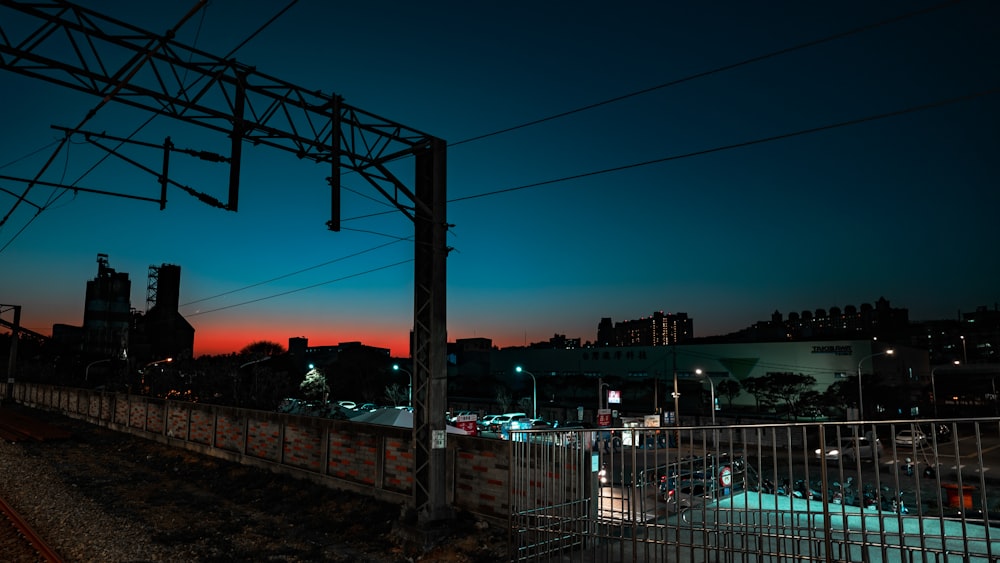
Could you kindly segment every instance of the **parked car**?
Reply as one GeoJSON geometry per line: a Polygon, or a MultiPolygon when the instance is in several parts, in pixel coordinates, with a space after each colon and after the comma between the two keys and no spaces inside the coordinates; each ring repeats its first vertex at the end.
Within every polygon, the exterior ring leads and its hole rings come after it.
{"type": "Polygon", "coordinates": [[[477,414],[475,411],[467,410],[460,410],[456,411],[447,413],[447,421],[453,424],[456,422],[459,416],[466,416],[470,415],[477,414]]]}
{"type": "Polygon", "coordinates": [[[942,423],[930,424],[920,429],[925,434],[925,438],[929,441],[932,434],[936,434],[936,440],[939,442],[949,442],[952,438],[952,429],[951,425],[942,423]]]}
{"type": "Polygon", "coordinates": [[[876,438],[873,440],[863,437],[849,437],[841,439],[840,443],[829,445],[823,448],[816,448],[815,453],[816,457],[827,462],[834,462],[842,459],[846,462],[853,462],[859,459],[866,460],[870,460],[874,457],[881,457],[883,451],[883,447],[880,441],[876,438]]]}
{"type": "Polygon", "coordinates": [[[895,442],[897,446],[923,446],[926,442],[926,435],[922,432],[918,430],[901,430],[895,437],[895,442]]]}
{"type": "MultiPolygon", "coordinates": [[[[498,431],[502,439],[511,439],[511,430],[532,429],[532,422],[530,418],[526,416],[515,416],[508,420],[500,422],[500,427],[498,431]]],[[[523,439],[525,434],[520,434],[523,439]]]]}
{"type": "Polygon", "coordinates": [[[659,478],[659,489],[668,511],[680,513],[684,521],[689,521],[688,509],[704,506],[708,501],[744,492],[747,488],[749,475],[748,466],[742,457],[730,458],[726,454],[715,458],[711,456],[673,464],[659,478]]]}
{"type": "Polygon", "coordinates": [[[495,414],[487,414],[477,420],[477,426],[479,431],[484,431],[491,430],[491,425],[494,419],[501,415],[495,414]]]}
{"type": "Polygon", "coordinates": [[[502,426],[509,423],[516,418],[525,418],[527,417],[526,413],[520,412],[514,413],[505,413],[497,416],[490,422],[489,429],[494,432],[499,432],[502,426]]]}

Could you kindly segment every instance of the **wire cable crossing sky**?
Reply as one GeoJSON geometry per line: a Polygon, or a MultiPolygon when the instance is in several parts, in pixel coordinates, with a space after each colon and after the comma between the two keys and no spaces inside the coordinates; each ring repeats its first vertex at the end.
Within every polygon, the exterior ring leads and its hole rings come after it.
{"type": "MultiPolygon", "coordinates": [[[[501,346],[548,339],[556,333],[593,341],[600,318],[633,319],[657,310],[688,312],[698,335],[723,334],[783,312],[875,302],[882,295],[917,319],[946,318],[997,302],[997,261],[986,259],[995,243],[997,112],[1000,41],[995,34],[1000,8],[993,1],[849,3],[825,6],[783,2],[765,7],[729,2],[707,6],[581,2],[570,7],[519,2],[502,7],[450,2],[423,8],[405,5],[331,6],[310,0],[271,5],[216,0],[181,25],[191,5],[158,2],[142,7],[119,1],[81,4],[146,30],[174,30],[176,41],[230,57],[294,84],[335,92],[353,105],[451,141],[448,162],[449,224],[448,339],[485,335],[501,346]]],[[[0,140],[0,212],[9,217],[0,228],[0,296],[23,307],[23,325],[47,334],[55,323],[80,324],[85,283],[95,274],[94,255],[106,253],[114,269],[131,273],[134,305],[142,302],[147,267],[161,262],[181,265],[181,311],[196,328],[196,353],[227,353],[255,340],[306,336],[319,344],[358,340],[405,355],[412,317],[412,270],[394,267],[412,259],[410,226],[366,185],[344,186],[341,207],[348,230],[329,232],[329,169],[260,147],[245,147],[239,213],[226,213],[168,191],[168,206],[46,186],[59,183],[157,199],[157,179],[88,145],[66,140],[50,127],[85,128],[160,146],[168,136],[176,146],[227,155],[227,141],[174,121],[4,71],[6,137],[0,140]],[[32,188],[5,178],[37,179],[32,188]]],[[[195,192],[218,199],[226,188],[225,167],[174,159],[170,175],[195,192]]],[[[123,143],[114,150],[156,171],[160,162],[123,143]]]]}

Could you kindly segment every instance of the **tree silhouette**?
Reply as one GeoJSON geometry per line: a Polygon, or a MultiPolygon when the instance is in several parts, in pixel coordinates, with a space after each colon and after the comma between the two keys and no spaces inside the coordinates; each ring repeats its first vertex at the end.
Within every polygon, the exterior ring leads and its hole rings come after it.
{"type": "Polygon", "coordinates": [[[742,390],[739,381],[732,379],[728,379],[717,383],[716,388],[719,394],[725,396],[727,399],[728,405],[731,409],[734,398],[740,395],[742,390]]]}
{"type": "Polygon", "coordinates": [[[261,340],[252,342],[240,350],[239,354],[242,356],[248,356],[253,359],[280,355],[286,352],[285,348],[280,344],[270,341],[261,340]]]}
{"type": "Polygon", "coordinates": [[[405,404],[408,402],[409,392],[407,387],[402,385],[399,383],[392,383],[385,388],[385,399],[394,406],[398,406],[401,404],[405,404]]]}
{"type": "Polygon", "coordinates": [[[509,412],[509,409],[512,402],[512,396],[506,387],[497,385],[496,390],[496,399],[502,413],[503,412],[509,412]]]}
{"type": "Polygon", "coordinates": [[[793,414],[798,414],[799,408],[799,400],[801,395],[812,388],[816,384],[816,379],[812,376],[797,373],[787,372],[770,372],[765,377],[766,384],[771,390],[771,392],[776,399],[783,401],[788,408],[788,411],[793,414]]]}
{"type": "Polygon", "coordinates": [[[755,401],[756,411],[760,412],[762,404],[771,404],[773,401],[769,390],[763,377],[748,377],[742,380],[742,387],[750,394],[754,397],[755,401]]]}

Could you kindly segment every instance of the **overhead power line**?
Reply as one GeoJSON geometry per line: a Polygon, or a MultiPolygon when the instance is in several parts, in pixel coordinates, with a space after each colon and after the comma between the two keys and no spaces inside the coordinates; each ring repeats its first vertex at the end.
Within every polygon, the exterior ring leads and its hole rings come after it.
{"type": "MultiPolygon", "coordinates": [[[[226,54],[225,58],[231,58],[240,49],[283,15],[299,1],[291,0],[288,4],[265,22],[246,38],[226,54]]],[[[49,199],[0,249],[0,253],[4,252],[34,221],[39,215],[66,194],[68,190],[62,190],[54,198],[50,195],[49,199]]],[[[22,201],[27,203],[26,196],[33,186],[29,184],[23,194],[16,200],[7,214],[0,222],[0,228],[4,225],[22,201]]],[[[76,185],[92,172],[102,163],[109,158],[110,153],[103,156],[75,180],[72,185],[76,185]]],[[[69,134],[61,139],[47,145],[43,149],[58,144],[53,154],[49,157],[51,162],[69,140],[69,134]]],[[[126,139],[131,139],[152,122],[161,113],[154,113],[144,122],[137,127],[126,139]]],[[[85,120],[78,125],[76,129],[80,128],[112,97],[113,93],[105,97],[99,105],[89,111],[85,120]]],[[[170,37],[191,17],[198,7],[194,7],[185,17],[170,33],[170,37]]],[[[202,16],[196,32],[195,45],[200,37],[206,11],[202,10],[202,16]]],[[[202,74],[191,84],[183,87],[178,95],[182,94],[197,84],[204,78],[202,74]]],[[[35,177],[37,181],[51,163],[47,162],[35,177]]],[[[120,148],[126,141],[120,141],[116,148],[120,148]]]]}
{"type": "Polygon", "coordinates": [[[211,296],[198,299],[183,304],[180,306],[185,307],[205,301],[222,297],[281,280],[325,266],[332,264],[368,253],[402,241],[403,240],[395,240],[380,245],[334,259],[292,272],[275,277],[211,296]]]}
{"type": "MultiPolygon", "coordinates": [[[[720,146],[607,168],[485,192],[449,199],[448,203],[475,199],[554,184],[636,168],[741,148],[832,130],[890,118],[967,101],[1000,93],[1000,87],[974,93],[927,103],[896,110],[794,131],[720,146]]],[[[380,212],[343,219],[349,221],[383,215],[389,212],[380,212]]]]}
{"type": "Polygon", "coordinates": [[[544,123],[656,91],[756,63],[790,53],[848,37],[911,18],[930,13],[959,3],[963,0],[951,0],[923,9],[917,10],[814,40],[735,62],[653,86],[559,113],[513,126],[450,143],[449,147],[468,143],[544,123]]]}
{"type": "Polygon", "coordinates": [[[409,259],[344,276],[338,278],[266,296],[238,303],[212,309],[191,313],[185,316],[198,316],[259,302],[295,293],[343,281],[413,262],[415,259],[409,259]]]}

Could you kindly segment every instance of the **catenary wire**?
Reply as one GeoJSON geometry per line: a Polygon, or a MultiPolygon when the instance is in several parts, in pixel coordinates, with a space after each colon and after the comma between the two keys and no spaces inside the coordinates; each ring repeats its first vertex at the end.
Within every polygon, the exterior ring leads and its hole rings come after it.
{"type": "MultiPolygon", "coordinates": [[[[971,94],[928,103],[897,110],[800,130],[722,146],[615,167],[594,171],[503,189],[450,199],[448,203],[475,199],[538,187],[645,166],[699,156],[781,140],[856,125],[970,100],[998,93],[1000,88],[997,88],[971,94]]],[[[393,213],[395,211],[386,211],[343,219],[344,222],[393,213]]]]}
{"type": "MultiPolygon", "coordinates": [[[[807,48],[830,42],[938,10],[958,3],[963,0],[951,0],[921,10],[917,10],[814,40],[746,59],[651,87],[629,93],[592,104],[499,130],[451,143],[451,147],[491,137],[571,115],[665,88],[723,72],[807,48]]],[[[288,4],[228,53],[224,58],[229,58],[296,4],[298,0],[291,0],[288,4]]],[[[149,123],[152,118],[145,123],[128,138],[133,136],[149,123]]],[[[11,241],[0,248],[0,252],[9,245],[11,241]]]]}
{"type": "Polygon", "coordinates": [[[197,316],[259,302],[315,288],[370,274],[376,272],[413,262],[415,259],[408,259],[394,263],[389,264],[333,279],[286,291],[250,300],[212,309],[191,313],[186,316],[197,316]]]}
{"type": "MultiPolygon", "coordinates": [[[[655,86],[522,124],[452,143],[451,146],[458,145],[482,139],[563,117],[654,91],[743,66],[859,33],[922,14],[928,13],[959,2],[961,0],[954,0],[884,20],[812,41],[804,43],[720,67],[655,86]]],[[[535,187],[638,167],[752,145],[864,122],[916,110],[910,109],[801,131],[678,155],[541,182],[453,199],[448,202],[472,199],[535,187]]],[[[218,295],[197,300],[191,303],[203,301],[271,282],[341,260],[341,258],[218,295]]],[[[293,0],[253,34],[232,50],[231,54],[244,45],[294,5],[298,0],[293,0]]],[[[345,220],[357,219],[362,217],[356,217],[345,220]]]]}
{"type": "MultiPolygon", "coordinates": [[[[235,47],[223,58],[229,58],[296,4],[299,0],[291,0],[286,6],[269,19],[235,47]]],[[[19,237],[36,218],[52,204],[62,198],[69,190],[62,190],[53,198],[51,193],[48,203],[37,211],[0,249],[0,255],[19,237]]],[[[76,179],[72,185],[76,185],[107,159],[111,155],[105,155],[76,179]]],[[[0,228],[4,225],[30,190],[30,185],[0,222],[0,228]]],[[[131,139],[162,113],[156,112],[134,130],[126,139],[131,139]]],[[[40,151],[55,144],[59,145],[50,159],[60,152],[64,144],[68,142],[68,135],[45,146],[40,151]]],[[[196,32],[195,45],[200,37],[205,15],[204,10],[196,32]]],[[[180,93],[183,93],[198,83],[203,77],[199,76],[193,83],[182,88],[180,93]]],[[[106,96],[104,101],[88,113],[87,120],[110,98],[106,96]]],[[[47,162],[36,178],[40,176],[48,166],[47,162]]],[[[126,141],[122,141],[118,145],[119,149],[126,141]]],[[[82,122],[76,129],[82,128],[82,122]]]]}
{"type": "MultiPolygon", "coordinates": [[[[86,114],[72,130],[78,131],[95,116],[98,112],[115,98],[121,90],[153,57],[153,53],[164,46],[166,37],[171,36],[177,32],[194,14],[200,8],[194,7],[186,13],[170,31],[167,36],[158,37],[148,42],[144,52],[132,58],[120,70],[124,72],[124,76],[115,82],[108,90],[103,92],[103,98],[93,107],[86,114]]],[[[58,142],[55,149],[36,174],[33,181],[28,184],[20,197],[12,204],[11,208],[0,221],[0,228],[8,221],[23,199],[28,195],[35,185],[34,181],[40,178],[51,165],[69,140],[69,135],[64,135],[58,142]]],[[[17,232],[22,233],[24,229],[17,232]]],[[[7,247],[9,243],[3,247],[7,247]]]]}
{"type": "MultiPolygon", "coordinates": [[[[917,10],[814,40],[792,46],[698,73],[595,103],[503,129],[454,142],[449,146],[455,146],[483,139],[561,118],[651,92],[727,71],[807,48],[834,41],[914,17],[933,12],[958,3],[963,0],[951,0],[921,10],[917,10]]],[[[295,5],[298,0],[291,0],[286,6],[274,15],[228,53],[224,58],[229,58],[295,5]]],[[[131,138],[152,121],[159,114],[155,114],[127,138],[131,138]]],[[[0,249],[1,254],[26,227],[22,227],[15,236],[0,249]]],[[[75,181],[81,181],[95,167],[93,167],[75,181]]],[[[204,11],[198,30],[199,37],[204,15],[204,11]]],[[[67,192],[63,191],[54,199],[58,199],[67,192]]],[[[39,212],[32,217],[29,224],[38,216],[39,212]]],[[[526,189],[532,185],[516,189],[526,189]]]]}
{"type": "MultiPolygon", "coordinates": [[[[666,156],[659,158],[607,168],[505,188],[449,199],[448,203],[460,202],[539,187],[636,168],[695,157],[767,143],[871,122],[932,109],[997,94],[1000,88],[994,88],[986,90],[926,103],[901,109],[779,134],[690,152],[666,156]]],[[[391,212],[387,211],[346,218],[342,221],[349,221],[383,215],[391,212]]]]}
{"type": "Polygon", "coordinates": [[[221,293],[187,302],[180,306],[185,307],[205,301],[222,297],[263,285],[284,279],[322,267],[355,257],[401,242],[407,239],[400,239],[392,241],[370,248],[343,256],[318,264],[255,283],[221,293]]]}
{"type": "Polygon", "coordinates": [[[449,147],[457,146],[551,121],[663,89],[735,69],[794,52],[834,41],[918,16],[927,14],[959,3],[963,0],[951,0],[930,7],[910,12],[814,40],[802,43],[725,65],[608,99],[516,125],[450,143],[449,147]]]}

